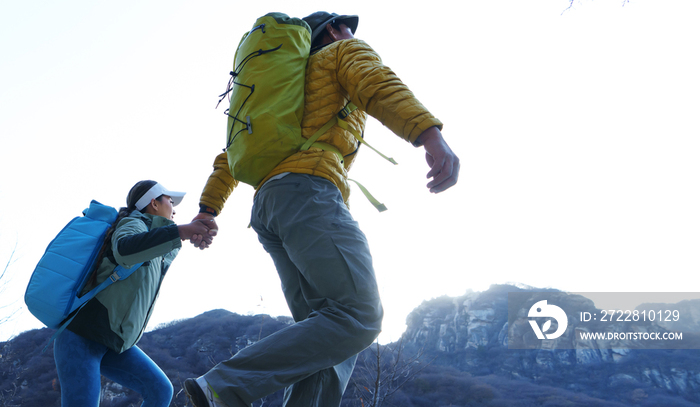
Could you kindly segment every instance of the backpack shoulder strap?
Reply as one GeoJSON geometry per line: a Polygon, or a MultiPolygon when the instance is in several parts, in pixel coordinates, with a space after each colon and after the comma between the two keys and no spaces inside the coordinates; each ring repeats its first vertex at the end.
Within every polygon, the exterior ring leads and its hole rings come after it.
{"type": "MultiPolygon", "coordinates": [[[[319,137],[325,133],[336,124],[343,129],[349,131],[360,143],[365,145],[385,159],[395,165],[399,164],[394,159],[386,156],[367,143],[358,131],[352,128],[345,119],[358,107],[351,102],[348,102],[339,113],[338,113],[323,126],[316,131],[302,146],[300,150],[303,151],[308,150],[311,146],[327,151],[331,151],[337,155],[341,163],[344,163],[344,158],[340,151],[334,146],[328,143],[320,142],[316,141],[319,137]]],[[[361,191],[374,207],[380,212],[387,210],[386,206],[378,201],[366,188],[354,179],[347,179],[357,184],[361,191]]]]}
{"type": "Polygon", "coordinates": [[[337,124],[341,128],[350,132],[358,141],[371,149],[388,161],[395,165],[398,164],[394,159],[386,156],[367,143],[359,132],[351,127],[350,127],[345,118],[358,108],[352,102],[348,102],[342,110],[338,113],[323,126],[316,131],[301,147],[302,151],[307,150],[312,146],[324,150],[331,151],[338,154],[342,164],[344,160],[337,148],[325,143],[315,141],[332,127],[337,124]]]}
{"type": "Polygon", "coordinates": [[[71,313],[72,315],[61,324],[49,340],[42,352],[44,352],[57,336],[65,330],[75,317],[86,304],[100,292],[115,282],[121,280],[128,278],[134,272],[141,267],[143,263],[139,263],[128,269],[121,266],[117,266],[114,271],[106,280],[96,287],[94,288],[84,295],[76,300],[73,311],[71,313]]]}

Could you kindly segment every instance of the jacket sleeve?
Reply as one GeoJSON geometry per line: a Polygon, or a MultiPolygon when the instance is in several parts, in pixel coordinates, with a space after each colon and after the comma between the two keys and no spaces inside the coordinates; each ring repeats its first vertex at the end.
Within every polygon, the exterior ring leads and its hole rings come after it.
{"type": "Polygon", "coordinates": [[[378,54],[364,42],[360,40],[355,39],[343,41],[338,47],[337,76],[339,84],[343,87],[354,104],[375,118],[397,135],[407,141],[413,143],[423,131],[431,127],[436,126],[442,129],[442,123],[431,114],[418,100],[410,90],[396,75],[391,69],[383,64],[378,54]]]}
{"type": "Polygon", "coordinates": [[[177,225],[171,225],[155,228],[149,231],[145,223],[141,220],[127,217],[120,221],[112,237],[112,246],[114,257],[118,264],[124,267],[128,268],[138,263],[149,261],[157,257],[166,255],[172,251],[180,248],[182,244],[178,232],[177,225]]]}
{"type": "Polygon", "coordinates": [[[226,151],[216,156],[213,166],[213,170],[206,183],[200,198],[200,205],[206,206],[215,210],[217,215],[221,213],[225,203],[235,187],[238,185],[238,181],[233,178],[230,171],[226,151]]]}

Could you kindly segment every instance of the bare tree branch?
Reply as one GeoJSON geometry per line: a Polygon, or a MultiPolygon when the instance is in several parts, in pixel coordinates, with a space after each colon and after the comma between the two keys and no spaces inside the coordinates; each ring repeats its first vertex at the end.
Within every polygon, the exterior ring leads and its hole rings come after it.
{"type": "MultiPolygon", "coordinates": [[[[564,13],[572,8],[575,0],[569,0],[569,4],[567,8],[563,10],[561,14],[563,15],[564,13]]],[[[622,7],[626,6],[624,5],[630,2],[628,1],[630,0],[621,0],[622,2],[622,7]]]]}
{"type": "Polygon", "coordinates": [[[569,4],[567,8],[563,10],[561,14],[563,15],[564,13],[573,7],[574,0],[569,0],[569,4]]]}
{"type": "Polygon", "coordinates": [[[407,383],[412,380],[432,362],[425,363],[421,361],[424,356],[423,348],[419,349],[417,353],[409,358],[405,357],[405,348],[402,337],[394,346],[388,345],[383,347],[377,342],[367,350],[372,356],[367,358],[365,353],[361,354],[361,358],[356,367],[356,374],[353,379],[353,385],[361,407],[380,407],[386,403],[389,404],[388,400],[407,383]]]}
{"type": "MultiPolygon", "coordinates": [[[[8,271],[10,267],[16,260],[17,241],[15,245],[10,254],[6,264],[0,273],[0,294],[4,293],[8,285],[9,281],[9,276],[8,271]]],[[[19,309],[15,309],[7,315],[0,316],[0,325],[12,319],[19,309]]],[[[4,310],[15,305],[16,301],[15,301],[8,304],[0,305],[0,310],[4,310]]],[[[7,296],[1,296],[4,298],[7,296]]]]}

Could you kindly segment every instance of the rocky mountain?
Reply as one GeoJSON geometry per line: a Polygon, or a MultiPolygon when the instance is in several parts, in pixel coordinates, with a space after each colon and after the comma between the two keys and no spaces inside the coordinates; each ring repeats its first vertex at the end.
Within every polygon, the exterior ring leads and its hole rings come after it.
{"type": "MultiPolygon", "coordinates": [[[[600,326],[580,319],[581,312],[600,313],[589,299],[553,290],[541,290],[511,286],[493,286],[485,292],[469,292],[457,298],[443,297],[424,302],[407,317],[407,330],[400,342],[384,346],[374,345],[361,354],[343,402],[342,407],[369,406],[435,407],[460,406],[521,407],[538,406],[615,407],[628,406],[699,406],[700,399],[700,346],[690,349],[644,349],[632,340],[609,343],[572,339],[572,334],[583,329],[593,331],[600,326]],[[532,307],[525,305],[538,303],[545,296],[565,312],[566,325],[560,313],[559,319],[542,325],[545,336],[565,325],[561,337],[538,341],[533,327],[526,322],[532,307]],[[535,345],[529,348],[514,349],[515,345],[535,345]]],[[[176,394],[170,406],[188,405],[180,384],[185,378],[197,376],[244,347],[294,322],[287,318],[276,318],[265,315],[243,316],[223,310],[214,310],[190,319],[172,322],[145,334],[139,345],[166,373],[173,383],[176,394]]],[[[51,346],[42,352],[53,331],[43,329],[26,332],[9,341],[0,343],[0,406],[60,406],[60,385],[57,381],[51,346]]],[[[103,378],[102,406],[140,406],[139,394],[103,378]]],[[[698,327],[698,301],[690,301],[676,306],[684,314],[683,329],[698,327]]],[[[281,406],[283,395],[279,391],[253,406],[281,406]]],[[[657,322],[634,325],[641,332],[674,329],[657,322]]],[[[608,322],[601,325],[610,332],[616,329],[631,329],[632,325],[617,326],[608,322]]],[[[646,304],[638,309],[660,309],[658,304],[646,304]]]]}
{"type": "Polygon", "coordinates": [[[431,353],[436,354],[440,364],[449,365],[479,376],[493,374],[514,379],[549,385],[601,396],[607,399],[629,402],[636,397],[644,398],[658,390],[694,403],[700,403],[700,343],[697,336],[700,320],[700,300],[684,301],[677,304],[643,304],[637,307],[637,315],[644,311],[670,310],[669,317],[654,321],[631,321],[636,313],[630,312],[630,321],[618,313],[610,320],[610,313],[595,308],[592,301],[579,295],[572,295],[554,290],[543,290],[510,286],[493,286],[486,292],[470,292],[458,298],[443,297],[426,302],[414,310],[407,318],[408,329],[403,336],[407,342],[427,348],[431,353]],[[545,296],[567,311],[568,322],[567,333],[556,339],[541,341],[530,349],[512,349],[512,344],[538,341],[532,329],[523,319],[528,308],[515,306],[509,299],[513,293],[518,293],[521,302],[534,305],[545,296]],[[679,329],[683,331],[683,349],[676,343],[667,344],[669,349],[648,349],[634,335],[675,332],[679,329]],[[582,331],[618,334],[615,340],[582,340],[574,334],[582,331]],[[672,310],[678,310],[682,318],[674,324],[672,310]],[[628,392],[632,399],[614,396],[628,392]],[[591,321],[582,321],[582,313],[587,313],[591,321]],[[593,315],[597,315],[598,321],[592,321],[593,315]]]}

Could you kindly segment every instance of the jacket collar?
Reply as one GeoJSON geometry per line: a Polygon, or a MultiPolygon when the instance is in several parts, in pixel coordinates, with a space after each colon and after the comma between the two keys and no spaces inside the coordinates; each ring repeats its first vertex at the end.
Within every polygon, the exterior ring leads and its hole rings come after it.
{"type": "Polygon", "coordinates": [[[146,225],[149,229],[153,229],[164,226],[175,224],[175,222],[171,220],[165,218],[161,216],[144,213],[136,210],[130,213],[129,216],[130,217],[142,220],[146,225]]]}

